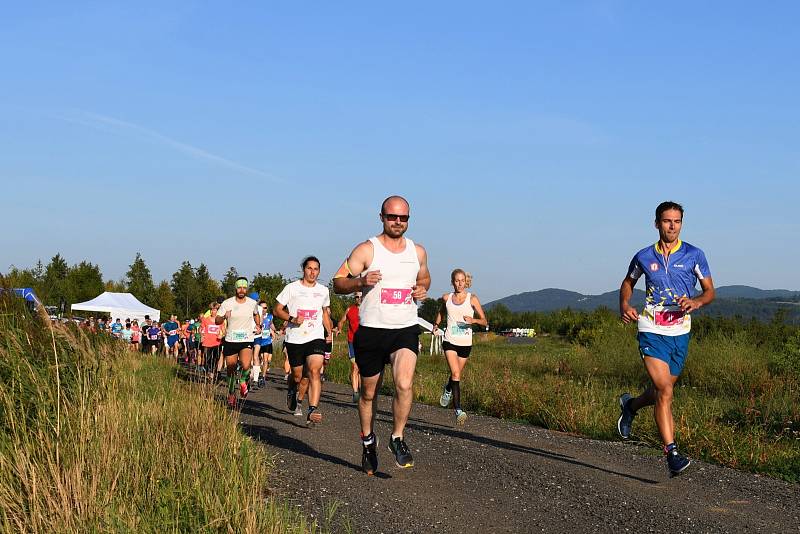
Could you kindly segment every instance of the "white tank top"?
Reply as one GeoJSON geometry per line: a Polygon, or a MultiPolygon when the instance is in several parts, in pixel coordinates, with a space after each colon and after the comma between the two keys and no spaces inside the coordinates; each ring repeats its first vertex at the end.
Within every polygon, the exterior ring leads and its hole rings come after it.
{"type": "Polygon", "coordinates": [[[454,345],[463,346],[472,346],[472,330],[470,325],[464,321],[464,316],[474,317],[474,310],[471,304],[471,294],[467,293],[464,302],[456,305],[453,301],[454,293],[451,293],[446,303],[447,321],[444,336],[444,340],[454,345]]]}
{"type": "Polygon", "coordinates": [[[417,313],[417,306],[411,295],[412,289],[416,282],[420,266],[415,246],[412,240],[405,238],[406,246],[405,250],[399,253],[392,253],[384,247],[378,238],[374,237],[369,239],[373,246],[373,259],[366,271],[380,270],[382,278],[375,286],[364,286],[362,300],[359,310],[359,325],[376,328],[399,329],[418,324],[417,313]]]}

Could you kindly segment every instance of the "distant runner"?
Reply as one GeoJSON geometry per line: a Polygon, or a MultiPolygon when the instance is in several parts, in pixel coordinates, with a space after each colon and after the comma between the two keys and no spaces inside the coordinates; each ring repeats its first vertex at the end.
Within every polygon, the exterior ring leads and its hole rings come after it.
{"type": "Polygon", "coordinates": [[[354,335],[359,326],[359,307],[361,303],[361,293],[357,292],[354,297],[354,304],[348,307],[345,314],[339,322],[337,326],[337,330],[341,332],[346,321],[349,329],[347,330],[348,350],[348,354],[351,365],[351,383],[353,391],[353,403],[358,403],[360,396],[360,378],[358,366],[355,360],[355,352],[353,342],[354,335]]]}
{"type": "Polygon", "coordinates": [[[156,354],[158,351],[161,345],[163,337],[161,328],[157,321],[152,321],[146,329],[145,333],[147,342],[146,346],[149,347],[150,354],[156,354]]]}
{"type": "Polygon", "coordinates": [[[201,326],[200,330],[201,334],[202,360],[207,371],[213,376],[216,365],[221,356],[220,348],[222,339],[221,334],[222,330],[221,326],[216,323],[216,318],[219,305],[215,302],[211,302],[209,309],[209,316],[201,315],[201,326]]]}
{"type": "Polygon", "coordinates": [[[177,315],[171,315],[170,320],[163,323],[162,328],[166,338],[167,354],[173,356],[177,362],[180,346],[180,326],[177,320],[177,315]]]}
{"type": "Polygon", "coordinates": [[[425,299],[431,282],[425,249],[404,236],[408,226],[410,207],[407,201],[399,196],[390,196],[382,203],[380,213],[383,229],[381,234],[357,245],[335,275],[334,286],[336,292],[342,294],[362,292],[363,300],[359,310],[359,327],[354,336],[355,357],[361,377],[361,397],[359,401],[359,411],[362,445],[362,468],[369,476],[377,471],[377,439],[374,433],[374,422],[377,411],[377,396],[386,364],[391,364],[395,388],[393,400],[393,429],[389,445],[397,466],[405,468],[414,466],[412,454],[404,439],[403,433],[410,413],[413,395],[413,380],[417,359],[419,336],[419,328],[416,302],[425,299]]]}
{"type": "Polygon", "coordinates": [[[222,302],[215,318],[215,325],[221,325],[227,321],[226,333],[222,351],[225,358],[227,370],[228,392],[227,402],[229,407],[233,407],[237,404],[235,392],[236,386],[237,363],[242,366],[239,380],[240,398],[246,399],[249,391],[247,383],[249,378],[252,359],[252,347],[255,335],[261,333],[257,302],[247,295],[248,282],[246,278],[240,276],[235,283],[236,295],[222,302]]]}
{"type": "Polygon", "coordinates": [[[259,353],[261,362],[262,372],[258,385],[262,386],[266,385],[266,376],[270,369],[270,364],[272,359],[273,347],[273,336],[275,333],[273,321],[273,315],[269,311],[267,303],[263,300],[259,302],[262,331],[260,347],[259,353]]]}
{"type": "Polygon", "coordinates": [[[307,386],[309,397],[309,405],[306,421],[307,425],[314,425],[322,422],[322,416],[319,407],[322,386],[320,374],[326,343],[325,329],[332,330],[329,311],[330,303],[330,290],[317,282],[320,271],[320,262],[315,256],[309,256],[302,261],[303,278],[287,285],[277,297],[274,315],[288,323],[284,340],[291,369],[288,379],[287,400],[287,407],[297,415],[302,415],[302,401],[307,386]]]}
{"type": "Polygon", "coordinates": [[[655,226],[659,233],[659,241],[637,252],[631,262],[620,289],[620,316],[625,323],[636,321],[638,326],[639,351],[652,384],[637,398],[625,392],[619,399],[621,414],[618,420],[618,432],[624,440],[630,438],[632,422],[638,410],[646,406],[655,405],[654,415],[664,446],[668,471],[675,477],[690,465],[691,461],[678,452],[674,439],[674,421],[672,411],[673,388],[683,368],[687,354],[691,325],[691,312],[714,301],[715,293],[710,270],[703,251],[679,239],[684,211],[682,205],[672,202],[663,202],[656,209],[655,226]],[[646,303],[641,315],[629,304],[635,284],[644,273],[646,288],[646,303]],[[693,296],[698,280],[702,289],[702,294],[693,296]]]}
{"type": "Polygon", "coordinates": [[[440,405],[445,408],[449,405],[452,398],[457,424],[462,426],[467,418],[467,413],[461,408],[460,397],[460,382],[463,371],[471,352],[472,342],[473,325],[485,326],[488,324],[483,310],[477,296],[466,291],[471,285],[471,278],[461,269],[455,269],[451,274],[451,283],[454,289],[452,293],[442,295],[443,305],[437,314],[434,324],[434,334],[437,331],[442,318],[446,316],[446,328],[442,347],[450,370],[450,377],[448,383],[444,386],[440,401],[440,405]]]}

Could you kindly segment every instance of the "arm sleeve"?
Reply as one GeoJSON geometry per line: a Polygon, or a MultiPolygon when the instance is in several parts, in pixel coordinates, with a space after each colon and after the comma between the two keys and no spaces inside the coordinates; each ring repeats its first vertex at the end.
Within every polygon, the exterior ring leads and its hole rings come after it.
{"type": "Polygon", "coordinates": [[[634,256],[631,261],[628,268],[627,275],[630,278],[634,280],[638,280],[643,273],[636,256],[634,256]]]}

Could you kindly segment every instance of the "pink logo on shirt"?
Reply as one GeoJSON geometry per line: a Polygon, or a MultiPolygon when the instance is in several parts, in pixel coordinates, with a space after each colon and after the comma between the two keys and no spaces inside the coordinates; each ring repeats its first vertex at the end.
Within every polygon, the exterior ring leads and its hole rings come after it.
{"type": "Polygon", "coordinates": [[[313,320],[317,319],[318,310],[313,309],[309,310],[297,309],[297,317],[301,317],[305,320],[313,320]]]}

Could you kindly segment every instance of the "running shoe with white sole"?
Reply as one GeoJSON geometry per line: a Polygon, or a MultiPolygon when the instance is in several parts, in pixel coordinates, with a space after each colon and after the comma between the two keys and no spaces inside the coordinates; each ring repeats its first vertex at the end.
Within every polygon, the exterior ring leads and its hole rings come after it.
{"type": "Polygon", "coordinates": [[[227,404],[229,408],[235,408],[236,404],[236,396],[234,393],[230,393],[227,397],[227,404]]]}
{"type": "Polygon", "coordinates": [[[374,475],[378,468],[377,449],[378,442],[377,437],[373,437],[373,442],[367,445],[362,442],[363,451],[362,452],[362,470],[368,475],[374,475]]]}
{"type": "Polygon", "coordinates": [[[449,406],[452,396],[452,391],[448,390],[446,385],[445,385],[439,401],[440,405],[445,408],[449,406]]]}
{"type": "Polygon", "coordinates": [[[465,423],[467,419],[467,413],[461,409],[457,409],[455,412],[456,416],[456,424],[459,426],[463,426],[465,423]]]}
{"type": "Polygon", "coordinates": [[[293,414],[296,416],[301,417],[303,416],[303,412],[302,401],[298,400],[296,402],[296,406],[293,414]]]}
{"type": "Polygon", "coordinates": [[[625,440],[629,439],[631,432],[632,422],[636,414],[628,409],[628,403],[632,400],[632,396],[628,393],[624,393],[619,398],[619,403],[621,414],[618,421],[617,427],[619,435],[625,440]]]}
{"type": "Polygon", "coordinates": [[[401,468],[410,468],[414,466],[413,458],[408,447],[403,439],[404,438],[396,438],[390,441],[388,448],[395,456],[396,465],[401,468]]]}
{"type": "Polygon", "coordinates": [[[677,449],[673,449],[667,453],[666,459],[667,467],[672,477],[677,476],[687,468],[691,463],[690,459],[680,454],[677,449]]]}

